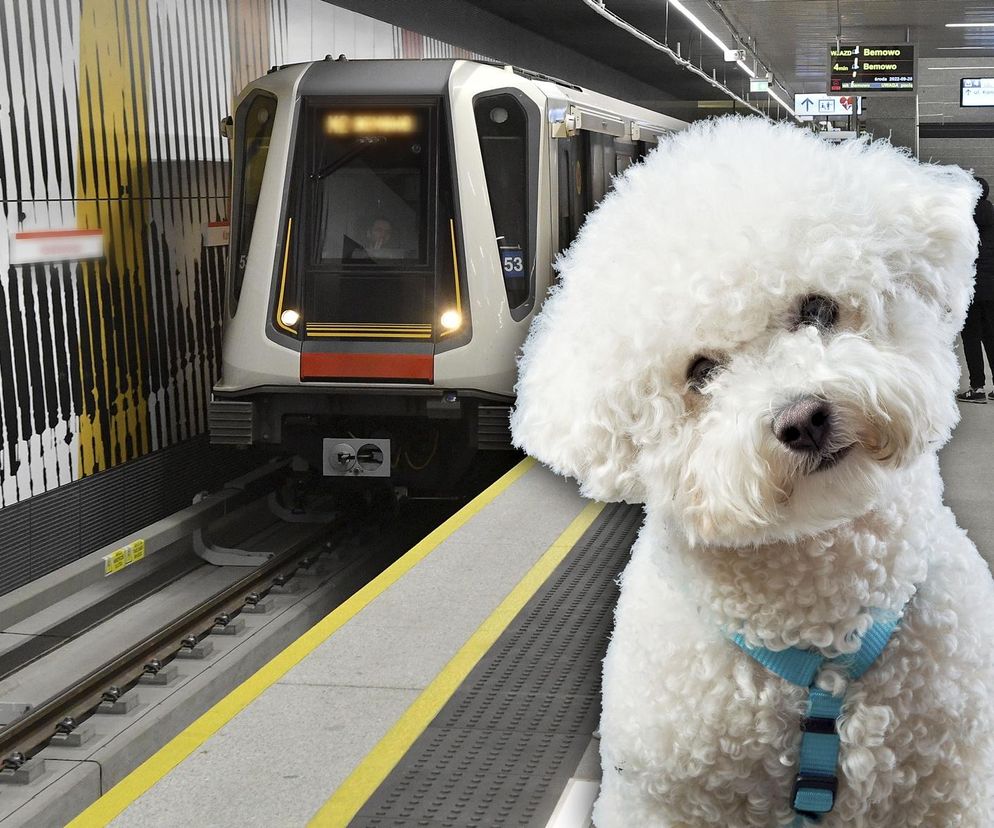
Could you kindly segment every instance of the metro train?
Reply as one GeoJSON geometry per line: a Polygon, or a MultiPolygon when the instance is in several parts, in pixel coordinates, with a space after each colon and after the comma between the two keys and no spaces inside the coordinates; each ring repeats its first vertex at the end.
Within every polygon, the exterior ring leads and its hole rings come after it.
{"type": "Polygon", "coordinates": [[[275,68],[246,87],[226,125],[233,149],[233,197],[221,378],[214,388],[208,424],[212,443],[270,446],[296,456],[325,476],[388,478],[398,486],[437,487],[459,476],[477,451],[509,449],[508,415],[514,396],[516,357],[534,315],[554,280],[553,259],[573,240],[586,214],[611,186],[612,177],[643,156],[662,135],[687,126],[677,119],[525,70],[470,60],[335,60],[275,68]]]}

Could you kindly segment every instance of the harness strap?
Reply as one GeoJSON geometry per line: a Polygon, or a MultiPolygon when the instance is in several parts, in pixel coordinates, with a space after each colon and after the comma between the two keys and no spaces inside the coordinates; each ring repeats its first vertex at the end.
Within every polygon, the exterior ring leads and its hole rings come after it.
{"type": "Polygon", "coordinates": [[[874,614],[874,624],[863,634],[859,651],[829,660],[816,651],[794,648],[778,651],[748,645],[741,634],[731,635],[731,641],[762,666],[791,683],[809,690],[806,713],[801,723],[802,733],[798,771],[791,796],[791,805],[798,815],[794,823],[797,828],[803,825],[805,817],[816,820],[834,808],[838,785],[837,770],[840,742],[837,726],[844,702],[844,696],[836,696],[815,686],[815,680],[822,667],[833,666],[842,669],[851,680],[859,679],[866,673],[883,651],[900,621],[901,615],[874,614]]]}
{"type": "Polygon", "coordinates": [[[775,651],[762,647],[750,647],[742,634],[736,634],[730,639],[762,666],[793,684],[804,687],[810,687],[826,658],[816,651],[791,648],[779,651],[775,651]]]}

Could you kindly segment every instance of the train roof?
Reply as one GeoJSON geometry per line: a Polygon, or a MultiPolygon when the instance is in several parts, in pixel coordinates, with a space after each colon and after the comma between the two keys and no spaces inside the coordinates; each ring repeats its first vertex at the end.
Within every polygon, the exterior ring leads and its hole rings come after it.
{"type": "Polygon", "coordinates": [[[288,70],[296,69],[301,79],[297,91],[301,95],[320,94],[329,80],[329,74],[348,66],[351,75],[350,82],[359,94],[374,94],[382,91],[383,80],[388,80],[391,90],[399,94],[444,94],[453,69],[460,64],[474,64],[485,70],[509,72],[526,82],[532,83],[552,102],[585,106],[608,113],[613,112],[631,119],[670,129],[685,128],[686,123],[656,111],[630,103],[546,74],[500,62],[471,58],[370,59],[352,60],[328,57],[322,60],[275,66],[260,80],[264,86],[266,77],[288,70]]]}

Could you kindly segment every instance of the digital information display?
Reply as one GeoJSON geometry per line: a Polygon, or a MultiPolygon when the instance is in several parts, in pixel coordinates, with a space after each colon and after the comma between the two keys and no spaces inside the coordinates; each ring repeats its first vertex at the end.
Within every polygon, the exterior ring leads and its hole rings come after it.
{"type": "Polygon", "coordinates": [[[962,78],[961,84],[960,106],[965,107],[994,107],[994,78],[962,78]]]}
{"type": "Polygon", "coordinates": [[[908,93],[914,91],[914,46],[910,44],[887,46],[865,45],[829,46],[830,72],[830,82],[829,93],[858,92],[864,94],[871,94],[879,92],[901,92],[908,93]]]}

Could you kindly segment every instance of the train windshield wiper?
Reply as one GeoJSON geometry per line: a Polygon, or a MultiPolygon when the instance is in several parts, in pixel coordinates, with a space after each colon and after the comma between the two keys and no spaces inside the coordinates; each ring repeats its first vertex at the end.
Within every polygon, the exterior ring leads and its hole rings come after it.
{"type": "Polygon", "coordinates": [[[356,158],[372,146],[385,142],[386,138],[378,137],[374,138],[361,138],[358,144],[330,163],[313,171],[309,175],[310,179],[316,181],[321,180],[339,169],[356,158]]]}

